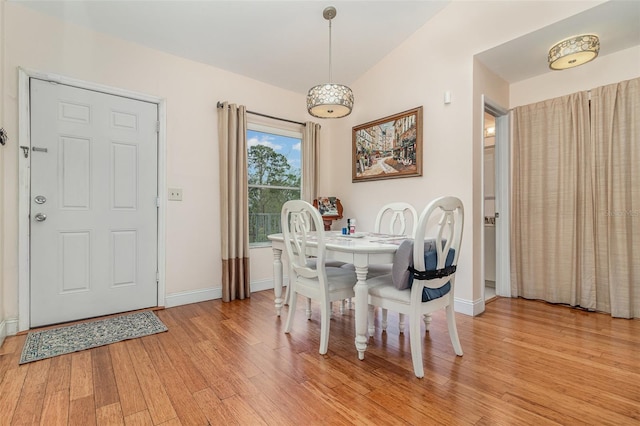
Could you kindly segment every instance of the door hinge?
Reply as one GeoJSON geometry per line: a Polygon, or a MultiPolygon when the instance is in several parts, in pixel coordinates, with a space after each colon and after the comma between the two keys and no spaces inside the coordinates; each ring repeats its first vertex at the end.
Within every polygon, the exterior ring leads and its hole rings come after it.
{"type": "Polygon", "coordinates": [[[158,121],[156,121],[156,132],[158,132],[159,134],[160,128],[160,122],[158,121]]]}
{"type": "Polygon", "coordinates": [[[157,271],[156,274],[156,282],[159,283],[159,276],[160,278],[159,274],[159,271],[157,271]]]}
{"type": "Polygon", "coordinates": [[[499,218],[499,212],[496,212],[495,214],[495,218],[499,218]]]}
{"type": "Polygon", "coordinates": [[[160,205],[160,197],[156,197],[156,207],[158,207],[159,209],[160,205]]]}

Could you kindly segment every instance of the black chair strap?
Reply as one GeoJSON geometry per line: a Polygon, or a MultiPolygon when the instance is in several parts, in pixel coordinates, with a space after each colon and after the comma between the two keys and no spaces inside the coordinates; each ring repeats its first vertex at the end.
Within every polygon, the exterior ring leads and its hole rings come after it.
{"type": "Polygon", "coordinates": [[[414,279],[423,280],[429,280],[441,278],[448,276],[456,272],[456,265],[452,265],[442,269],[427,271],[419,271],[411,266],[408,267],[408,269],[413,275],[414,279]]]}

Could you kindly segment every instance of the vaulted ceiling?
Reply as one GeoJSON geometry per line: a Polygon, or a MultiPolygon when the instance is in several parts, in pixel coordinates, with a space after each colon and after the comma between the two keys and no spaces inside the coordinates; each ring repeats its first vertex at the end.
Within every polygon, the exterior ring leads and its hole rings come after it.
{"type": "MultiPolygon", "coordinates": [[[[263,1],[38,1],[10,0],[78,25],[182,57],[208,64],[289,90],[304,93],[313,85],[325,82],[329,79],[329,22],[322,17],[323,8],[330,5],[336,6],[337,15],[332,22],[332,59],[333,81],[349,85],[425,24],[448,4],[448,0],[430,1],[263,1]]],[[[549,47],[561,39],[586,32],[599,34],[601,41],[601,56],[640,44],[640,1],[629,1],[612,1],[600,4],[579,14],[478,54],[479,60],[508,82],[518,81],[548,72],[546,57],[549,47]]]]}

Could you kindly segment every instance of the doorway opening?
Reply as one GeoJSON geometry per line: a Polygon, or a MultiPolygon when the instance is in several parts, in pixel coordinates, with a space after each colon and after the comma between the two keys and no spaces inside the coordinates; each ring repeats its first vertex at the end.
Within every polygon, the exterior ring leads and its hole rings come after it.
{"type": "Polygon", "coordinates": [[[510,216],[509,212],[510,200],[510,121],[508,111],[496,103],[483,96],[483,117],[482,121],[483,135],[483,202],[484,280],[483,292],[485,302],[497,296],[511,297],[510,277],[509,238],[510,216]]]}

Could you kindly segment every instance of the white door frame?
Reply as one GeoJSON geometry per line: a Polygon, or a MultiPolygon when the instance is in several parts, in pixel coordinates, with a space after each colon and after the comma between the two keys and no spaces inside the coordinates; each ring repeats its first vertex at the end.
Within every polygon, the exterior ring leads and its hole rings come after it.
{"type": "Polygon", "coordinates": [[[31,77],[85,89],[157,104],[159,125],[158,138],[158,237],[157,241],[158,287],[157,306],[165,306],[165,283],[166,193],[166,101],[158,97],[90,82],[75,79],[55,74],[23,68],[19,68],[18,103],[19,144],[18,155],[19,196],[18,211],[18,331],[24,331],[29,329],[30,319],[30,236],[29,232],[30,224],[30,160],[31,150],[30,117],[30,102],[29,81],[31,77]],[[25,150],[29,156],[25,158],[25,150]]]}
{"type": "MultiPolygon", "coordinates": [[[[495,220],[496,238],[496,246],[502,250],[496,251],[496,296],[511,297],[510,273],[510,118],[509,111],[482,94],[482,127],[484,131],[484,116],[485,112],[492,115],[496,118],[495,129],[495,166],[496,170],[495,189],[495,211],[500,214],[495,220]]],[[[484,278],[484,231],[482,237],[482,256],[483,280],[484,278]]],[[[484,205],[481,210],[482,218],[484,224],[484,205]]],[[[484,169],[484,151],[483,151],[481,163],[484,169]]],[[[482,200],[484,200],[484,181],[482,187],[482,200]]],[[[482,285],[482,294],[484,300],[484,284],[482,285]]]]}

